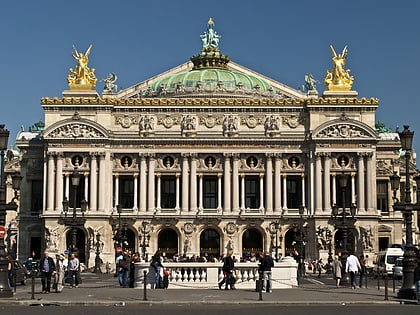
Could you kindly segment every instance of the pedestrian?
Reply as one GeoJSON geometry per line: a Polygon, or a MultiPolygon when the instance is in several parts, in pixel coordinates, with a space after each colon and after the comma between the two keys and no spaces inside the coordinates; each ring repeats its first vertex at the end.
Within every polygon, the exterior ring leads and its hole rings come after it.
{"type": "Polygon", "coordinates": [[[417,265],[414,271],[414,283],[416,287],[417,295],[417,304],[420,305],[420,254],[418,254],[417,257],[417,265]]]}
{"type": "Polygon", "coordinates": [[[56,270],[54,261],[49,255],[48,251],[44,251],[44,256],[41,258],[40,263],[41,273],[42,293],[47,294],[50,292],[51,284],[51,277],[54,271],[56,270]]]}
{"type": "Polygon", "coordinates": [[[6,256],[7,261],[8,279],[8,286],[11,287],[11,285],[13,282],[16,287],[16,282],[15,284],[13,280],[12,282],[12,279],[14,272],[13,268],[12,257],[9,255],[6,256]]]}
{"type": "Polygon", "coordinates": [[[336,287],[339,288],[342,275],[342,264],[337,255],[335,257],[334,255],[334,260],[332,264],[333,273],[333,277],[334,277],[336,283],[336,287]]]}
{"type": "Polygon", "coordinates": [[[354,290],[356,287],[356,277],[357,273],[361,268],[358,258],[354,255],[352,254],[347,257],[347,259],[345,269],[346,274],[348,271],[350,274],[351,282],[351,286],[354,290]]]}
{"type": "Polygon", "coordinates": [[[319,258],[317,262],[316,267],[318,274],[318,278],[321,278],[321,273],[324,267],[324,265],[322,259],[323,258],[319,258]]]}
{"type": "Polygon", "coordinates": [[[64,256],[60,254],[56,254],[55,266],[56,268],[54,275],[54,284],[55,292],[57,293],[61,293],[63,289],[64,277],[65,273],[63,261],[64,261],[64,256]]]}
{"type": "Polygon", "coordinates": [[[154,287],[155,289],[162,288],[162,279],[161,272],[163,268],[162,262],[162,258],[158,250],[152,258],[152,260],[150,266],[151,266],[155,273],[155,280],[154,287]]]}
{"type": "Polygon", "coordinates": [[[272,272],[271,268],[275,267],[274,266],[274,261],[269,252],[265,252],[264,258],[263,258],[261,262],[260,269],[263,274],[262,292],[272,293],[272,272]]]}
{"type": "Polygon", "coordinates": [[[359,278],[359,288],[362,288],[363,286],[363,285],[367,270],[366,265],[366,258],[365,260],[364,255],[360,255],[359,259],[359,263],[361,267],[360,269],[359,278]]]}
{"type": "Polygon", "coordinates": [[[130,288],[134,288],[135,278],[135,264],[136,262],[140,262],[140,254],[137,252],[136,252],[132,254],[130,263],[129,278],[129,286],[130,288]]]}
{"type": "Polygon", "coordinates": [[[68,262],[68,274],[70,281],[70,286],[71,288],[76,287],[76,289],[79,285],[81,281],[80,280],[80,262],[78,258],[75,253],[72,253],[68,262]]]}
{"type": "Polygon", "coordinates": [[[117,276],[118,276],[119,285],[124,288],[128,288],[129,286],[129,276],[131,260],[129,256],[128,252],[124,252],[120,251],[116,259],[117,276]]]}
{"type": "Polygon", "coordinates": [[[223,263],[222,269],[223,275],[223,279],[218,283],[219,289],[222,289],[223,284],[225,284],[225,290],[234,289],[235,289],[233,281],[233,277],[234,261],[232,257],[232,253],[233,252],[229,251],[226,256],[222,259],[223,263]]]}

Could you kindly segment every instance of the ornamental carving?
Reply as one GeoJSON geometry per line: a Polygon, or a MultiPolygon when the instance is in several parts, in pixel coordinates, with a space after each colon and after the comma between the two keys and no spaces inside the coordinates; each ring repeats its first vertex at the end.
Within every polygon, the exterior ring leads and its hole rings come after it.
{"type": "Polygon", "coordinates": [[[225,137],[237,136],[238,135],[239,119],[237,115],[233,115],[229,114],[224,116],[223,125],[223,133],[225,137]]]}
{"type": "Polygon", "coordinates": [[[241,121],[241,124],[247,125],[248,127],[252,129],[263,123],[261,118],[257,118],[252,115],[249,115],[251,116],[247,118],[243,118],[241,121]]]}
{"type": "Polygon", "coordinates": [[[366,131],[359,127],[353,125],[347,124],[338,124],[326,128],[318,133],[318,137],[323,138],[358,138],[362,137],[365,138],[370,136],[366,131]]]}
{"type": "Polygon", "coordinates": [[[226,233],[231,235],[232,234],[233,234],[238,231],[238,225],[233,222],[229,222],[228,224],[227,222],[225,229],[226,233]]]}
{"type": "Polygon", "coordinates": [[[387,163],[387,161],[381,160],[377,160],[376,165],[377,163],[377,175],[380,175],[389,176],[393,174],[393,166],[387,163]]]}
{"type": "Polygon", "coordinates": [[[182,229],[184,232],[184,233],[188,235],[193,233],[195,230],[196,229],[193,223],[185,223],[182,229]]]}
{"type": "Polygon", "coordinates": [[[139,127],[140,135],[145,136],[147,136],[154,133],[155,127],[155,117],[151,115],[141,115],[139,121],[139,127]]]}
{"type": "Polygon", "coordinates": [[[281,120],[280,116],[276,115],[268,115],[270,116],[266,116],[265,122],[264,124],[265,132],[267,136],[275,136],[280,134],[281,120]]]}
{"type": "Polygon", "coordinates": [[[204,125],[208,128],[212,128],[216,126],[217,125],[221,125],[222,123],[220,118],[218,117],[214,117],[214,116],[210,114],[206,117],[200,117],[199,119],[199,123],[200,125],[204,125]]]}
{"type": "Polygon", "coordinates": [[[85,124],[79,123],[71,123],[57,128],[47,135],[48,137],[55,138],[100,138],[104,135],[94,128],[85,124]]]}
{"type": "Polygon", "coordinates": [[[179,118],[177,117],[172,117],[171,115],[167,115],[164,117],[162,117],[158,119],[158,124],[163,126],[168,129],[174,126],[179,124],[179,118]]]}
{"type": "Polygon", "coordinates": [[[121,115],[117,115],[119,116],[115,116],[115,124],[120,125],[124,128],[128,128],[135,124],[138,124],[139,122],[139,117],[137,116],[121,115]]]}
{"type": "Polygon", "coordinates": [[[181,127],[182,135],[185,136],[190,136],[195,134],[196,133],[197,123],[197,117],[194,115],[183,115],[181,121],[181,127]]]}
{"type": "Polygon", "coordinates": [[[298,116],[296,115],[292,115],[289,117],[283,117],[283,122],[289,126],[291,128],[295,128],[299,126],[300,122],[300,120],[298,116]]]}

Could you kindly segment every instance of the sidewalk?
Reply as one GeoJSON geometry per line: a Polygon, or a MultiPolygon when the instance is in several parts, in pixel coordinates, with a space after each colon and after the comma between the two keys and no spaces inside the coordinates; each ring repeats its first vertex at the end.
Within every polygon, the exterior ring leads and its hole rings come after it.
{"type": "Polygon", "coordinates": [[[358,288],[354,290],[350,288],[336,288],[331,285],[324,284],[310,277],[304,281],[304,285],[291,289],[278,289],[270,293],[262,293],[262,301],[259,300],[259,293],[252,290],[220,290],[216,287],[204,289],[171,289],[171,284],[168,290],[157,290],[147,289],[146,296],[147,300],[144,300],[144,288],[119,288],[117,279],[108,274],[97,275],[90,273],[82,273],[83,282],[78,289],[65,287],[61,293],[40,294],[41,288],[40,279],[36,278],[35,299],[31,300],[31,278],[25,286],[18,286],[17,291],[12,298],[0,299],[0,304],[4,303],[18,305],[50,304],[65,305],[108,305],[145,304],[253,304],[257,303],[268,304],[370,304],[395,304],[400,302],[396,300],[396,293],[392,293],[392,288],[389,289],[389,300],[385,302],[383,286],[380,291],[372,283],[370,288],[358,288]]]}

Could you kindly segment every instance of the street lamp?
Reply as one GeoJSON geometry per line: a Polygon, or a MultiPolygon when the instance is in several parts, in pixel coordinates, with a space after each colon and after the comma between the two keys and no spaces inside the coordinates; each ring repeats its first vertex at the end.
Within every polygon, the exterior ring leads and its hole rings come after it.
{"type": "Polygon", "coordinates": [[[71,217],[66,217],[69,210],[69,202],[66,196],[62,202],[64,215],[64,224],[71,228],[71,252],[77,252],[77,231],[80,226],[83,226],[86,220],[84,214],[87,208],[87,202],[84,198],[80,201],[82,217],[77,217],[77,190],[80,183],[80,177],[77,168],[75,168],[72,174],[71,178],[72,184],[74,188],[74,195],[73,197],[74,201],[73,206],[73,212],[71,217]]]}
{"type": "Polygon", "coordinates": [[[146,262],[148,260],[146,256],[146,250],[148,246],[149,248],[150,234],[148,233],[149,231],[149,223],[143,220],[141,230],[142,233],[141,246],[143,258],[146,262]]]}
{"type": "Polygon", "coordinates": [[[12,177],[12,185],[15,195],[11,202],[6,203],[6,189],[4,169],[5,155],[4,151],[8,148],[8,143],[9,131],[6,129],[4,124],[0,124],[0,147],[1,161],[0,184],[0,298],[5,298],[12,297],[13,293],[8,283],[8,260],[6,255],[4,239],[6,232],[5,224],[6,222],[6,210],[17,210],[17,205],[15,201],[17,197],[17,191],[21,185],[22,177],[16,172],[12,177]]]}
{"type": "Polygon", "coordinates": [[[114,245],[116,251],[118,247],[122,249],[123,249],[123,245],[121,223],[121,218],[122,206],[119,204],[117,204],[116,207],[118,215],[118,227],[115,234],[114,238],[114,245]]]}
{"type": "MultiPolygon", "coordinates": [[[[404,203],[395,198],[396,201],[393,206],[394,210],[402,212],[406,229],[406,248],[403,257],[403,284],[398,293],[398,298],[405,299],[414,299],[416,295],[414,284],[414,270],[417,264],[415,248],[413,245],[412,232],[412,215],[413,211],[420,211],[420,205],[418,200],[416,204],[411,203],[410,180],[410,170],[409,166],[410,158],[410,153],[412,149],[412,143],[414,132],[410,131],[408,125],[404,125],[404,130],[399,133],[402,148],[405,152],[405,194],[404,203]]],[[[396,192],[399,188],[399,181],[400,177],[395,174],[390,177],[392,189],[394,190],[394,197],[396,192]]],[[[415,178],[417,188],[420,184],[420,179],[417,175],[415,178]]]]}
{"type": "Polygon", "coordinates": [[[95,262],[94,273],[102,273],[101,268],[101,261],[100,254],[102,249],[101,234],[98,232],[96,235],[95,252],[96,256],[95,257],[95,262]]]}
{"type": "MultiPolygon", "coordinates": [[[[347,176],[343,173],[339,178],[339,185],[341,189],[342,193],[342,211],[343,212],[339,213],[339,207],[335,204],[333,205],[332,210],[332,215],[335,221],[335,228],[336,230],[340,229],[342,232],[342,238],[343,244],[341,252],[342,274],[344,276],[345,270],[345,266],[349,255],[348,242],[348,233],[349,229],[354,226],[356,210],[356,206],[353,204],[351,204],[350,209],[350,213],[351,219],[348,218],[348,214],[346,208],[346,190],[348,183],[347,176]]],[[[346,279],[342,277],[344,283],[346,279]]]]}
{"type": "Polygon", "coordinates": [[[304,252],[304,248],[306,244],[305,241],[305,235],[303,232],[304,224],[304,220],[303,216],[304,212],[305,209],[303,205],[299,207],[299,223],[293,225],[294,235],[297,250],[299,255],[298,258],[298,269],[297,280],[299,285],[304,272],[304,259],[305,257],[304,252]]]}

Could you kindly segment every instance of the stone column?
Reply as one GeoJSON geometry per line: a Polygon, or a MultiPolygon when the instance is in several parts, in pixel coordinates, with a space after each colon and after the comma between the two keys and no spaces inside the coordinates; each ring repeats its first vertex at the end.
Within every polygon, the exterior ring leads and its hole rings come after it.
{"type": "Polygon", "coordinates": [[[203,210],[203,174],[199,173],[201,174],[198,174],[199,180],[199,205],[198,209],[201,210],[203,210]]]}
{"type": "Polygon", "coordinates": [[[138,174],[133,174],[133,182],[134,186],[133,188],[134,192],[133,201],[133,211],[137,211],[138,209],[138,174]]]}
{"type": "Polygon", "coordinates": [[[65,178],[65,196],[68,200],[69,199],[70,193],[70,173],[67,172],[64,174],[65,178]]]}
{"type": "Polygon", "coordinates": [[[144,213],[145,211],[146,213],[147,205],[147,165],[146,156],[142,154],[141,153],[140,160],[140,207],[139,211],[144,213]]]}
{"type": "Polygon", "coordinates": [[[224,154],[224,175],[223,173],[224,179],[224,213],[228,213],[232,211],[231,206],[231,197],[232,199],[231,192],[231,164],[230,162],[231,154],[224,154]]]}
{"type": "Polygon", "coordinates": [[[331,176],[332,174],[332,204],[338,206],[337,204],[337,200],[336,183],[336,173],[332,173],[331,176]]]}
{"type": "Polygon", "coordinates": [[[176,199],[175,210],[178,211],[180,210],[180,176],[182,176],[178,173],[176,173],[176,199]]]}
{"type": "Polygon", "coordinates": [[[150,153],[149,157],[149,161],[148,180],[148,212],[154,212],[155,210],[155,159],[155,155],[150,153]]]}
{"type": "Polygon", "coordinates": [[[359,152],[357,156],[358,156],[358,165],[357,172],[358,188],[357,197],[358,209],[359,211],[364,210],[365,210],[365,172],[364,157],[365,153],[363,152],[359,152]]]}
{"type": "Polygon", "coordinates": [[[189,202],[188,197],[189,199],[189,179],[188,175],[189,171],[188,164],[188,154],[183,152],[182,157],[182,205],[181,212],[188,212],[189,202]]]}
{"type": "Polygon", "coordinates": [[[331,212],[331,204],[330,185],[330,172],[331,162],[330,153],[324,153],[324,206],[324,210],[328,212],[331,212]]]}
{"type": "Polygon", "coordinates": [[[287,204],[287,175],[285,174],[283,174],[283,210],[287,210],[288,209],[287,204]]]}
{"type": "Polygon", "coordinates": [[[47,200],[47,206],[46,211],[50,211],[54,210],[55,190],[55,162],[54,160],[55,152],[47,152],[48,158],[48,179],[47,200]]]}
{"type": "Polygon", "coordinates": [[[232,181],[232,211],[235,212],[239,212],[239,162],[240,164],[239,158],[239,154],[233,154],[233,160],[232,181]]]}
{"type": "Polygon", "coordinates": [[[369,152],[367,155],[367,177],[368,181],[367,190],[368,211],[373,213],[376,208],[375,204],[376,204],[377,195],[376,190],[376,167],[375,163],[376,157],[374,152],[369,152]]]}
{"type": "Polygon", "coordinates": [[[90,209],[89,204],[89,172],[84,172],[84,185],[85,183],[84,190],[84,195],[82,197],[88,202],[87,204],[87,208],[90,209]]]}
{"type": "Polygon", "coordinates": [[[315,161],[316,165],[315,166],[315,173],[316,171],[315,178],[316,183],[315,190],[315,212],[319,214],[322,210],[322,172],[321,155],[320,153],[316,153],[315,157],[315,161]]]}
{"type": "Polygon", "coordinates": [[[222,174],[220,173],[218,173],[218,191],[218,201],[217,210],[221,211],[222,209],[222,174]]]}
{"type": "Polygon", "coordinates": [[[352,172],[351,175],[351,204],[356,204],[356,199],[355,182],[355,176],[356,174],[352,172]]]}
{"type": "Polygon", "coordinates": [[[157,183],[156,188],[157,186],[157,192],[156,196],[157,194],[156,199],[157,199],[156,208],[158,211],[161,210],[161,174],[159,173],[157,174],[156,175],[157,183]]]}
{"type": "Polygon", "coordinates": [[[106,154],[105,152],[101,152],[100,154],[99,152],[99,188],[98,207],[98,211],[105,211],[106,191],[106,184],[107,186],[106,179],[106,162],[105,160],[106,154]]]}
{"type": "MultiPolygon", "coordinates": [[[[273,154],[266,154],[266,159],[267,163],[266,170],[266,190],[265,188],[266,194],[266,213],[272,213],[273,211],[273,175],[272,158],[273,154]]],[[[263,198],[263,196],[260,197],[263,198]]]]}
{"type": "Polygon", "coordinates": [[[264,174],[261,174],[259,175],[260,179],[260,201],[259,210],[262,211],[264,210],[264,174]]]}
{"type": "Polygon", "coordinates": [[[114,192],[115,208],[118,204],[119,206],[119,174],[114,174],[114,192]]]}
{"type": "Polygon", "coordinates": [[[306,208],[305,191],[306,191],[305,182],[305,173],[302,173],[301,176],[302,195],[301,198],[302,202],[302,206],[306,208]]]}
{"type": "Polygon", "coordinates": [[[241,191],[240,198],[241,202],[240,207],[241,210],[244,210],[246,206],[245,203],[245,174],[241,173],[240,175],[241,179],[241,191]]]}
{"type": "Polygon", "coordinates": [[[97,179],[97,153],[91,153],[90,178],[90,202],[89,200],[90,209],[98,210],[97,207],[97,184],[98,186],[97,179]]]}
{"type": "Polygon", "coordinates": [[[197,166],[197,154],[192,154],[191,157],[191,162],[190,183],[190,193],[191,191],[190,200],[190,211],[195,212],[197,211],[197,172],[196,174],[197,166]]]}
{"type": "Polygon", "coordinates": [[[61,152],[57,154],[57,159],[56,166],[57,164],[56,177],[56,186],[57,184],[56,193],[56,203],[55,210],[57,211],[61,211],[62,207],[63,195],[64,188],[63,184],[63,152],[62,154],[61,152]]]}
{"type": "Polygon", "coordinates": [[[281,203],[281,197],[282,193],[281,186],[281,169],[282,165],[281,156],[280,154],[276,154],[275,157],[275,166],[274,187],[274,212],[276,213],[280,213],[282,208],[281,203]]]}

